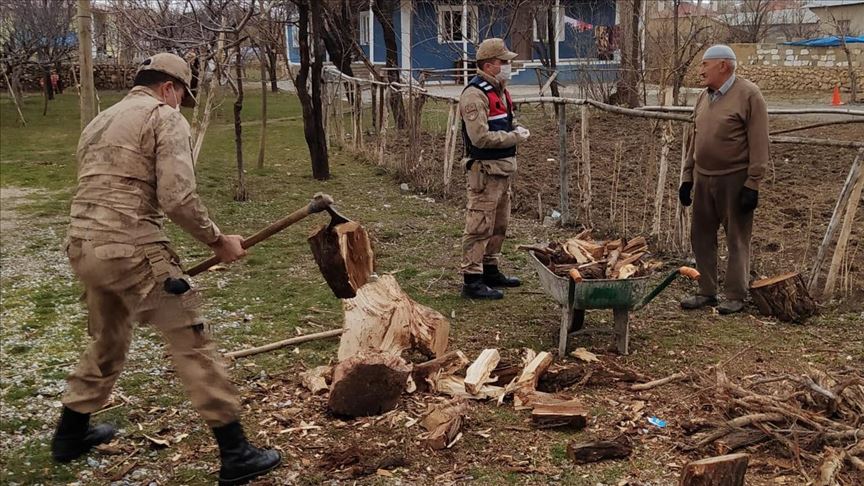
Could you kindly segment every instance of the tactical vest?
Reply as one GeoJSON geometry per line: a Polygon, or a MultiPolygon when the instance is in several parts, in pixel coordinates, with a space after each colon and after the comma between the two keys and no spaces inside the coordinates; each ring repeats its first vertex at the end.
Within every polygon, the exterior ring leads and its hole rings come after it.
{"type": "MultiPolygon", "coordinates": [[[[512,101],[509,93],[505,88],[503,92],[506,100],[506,108],[502,102],[501,96],[494,86],[479,76],[475,76],[464,89],[466,90],[470,88],[480,89],[487,97],[489,104],[489,111],[487,115],[488,127],[490,131],[503,131],[512,132],[514,128],[513,124],[512,101]]],[[[502,148],[479,148],[472,144],[463,120],[461,128],[465,150],[465,157],[474,160],[497,160],[516,156],[516,147],[502,148]]]]}

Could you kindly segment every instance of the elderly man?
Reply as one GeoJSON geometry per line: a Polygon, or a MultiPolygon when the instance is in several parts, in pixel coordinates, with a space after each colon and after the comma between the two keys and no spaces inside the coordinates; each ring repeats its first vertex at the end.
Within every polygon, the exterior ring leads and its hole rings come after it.
{"type": "Polygon", "coordinates": [[[703,85],[707,88],[698,96],[694,110],[694,135],[690,143],[678,197],[684,207],[693,204],[691,241],[698,269],[702,274],[697,295],[684,299],[680,304],[687,310],[716,305],[721,314],[737,313],[743,309],[749,282],[750,246],[753,218],[758,202],[759,188],[769,160],[768,116],[765,102],[757,86],[751,82],[735,76],[736,57],[734,51],[726,45],[715,45],[706,50],[698,71],[703,85]],[[724,228],[729,255],[725,278],[725,301],[717,305],[717,232],[721,224],[724,228]]]}
{"type": "Polygon", "coordinates": [[[467,200],[466,223],[463,237],[461,270],[464,280],[462,296],[474,299],[502,299],[504,294],[495,287],[518,287],[520,283],[519,279],[505,276],[499,269],[500,253],[506,233],[510,214],[510,176],[516,172],[516,145],[528,139],[529,131],[514,122],[511,97],[505,87],[511,72],[510,62],[518,55],[508,50],[501,38],[489,38],[481,43],[476,53],[477,73],[462,93],[459,104],[465,153],[462,163],[467,175],[467,200]]]}
{"type": "Polygon", "coordinates": [[[231,262],[245,255],[240,235],[224,235],[210,218],[196,191],[188,122],[179,111],[180,105],[193,107],[195,101],[189,90],[192,75],[188,64],[175,54],[161,53],[144,60],[139,67],[132,89],[124,99],[98,115],[83,131],[78,146],[78,186],[72,201],[67,254],[73,269],[85,288],[89,314],[88,329],[91,339],[75,370],[68,376],[68,388],[62,400],[64,406],[52,443],[52,455],[57,462],[68,462],[88,452],[94,446],[111,440],[116,430],[108,424],[90,425],[90,414],[103,408],[125,363],[135,322],[148,323],[163,334],[179,377],[190,396],[192,404],[213,431],[221,453],[220,485],[241,484],[276,467],[282,459],[277,451],[257,449],[248,442],[239,421],[240,399],[209,336],[208,327],[197,314],[198,295],[188,284],[163,227],[166,215],[187,233],[212,249],[222,262],[231,262]]]}

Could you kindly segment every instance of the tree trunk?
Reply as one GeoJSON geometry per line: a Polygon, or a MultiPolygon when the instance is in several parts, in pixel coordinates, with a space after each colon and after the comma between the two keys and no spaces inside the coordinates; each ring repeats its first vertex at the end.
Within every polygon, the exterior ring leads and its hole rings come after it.
{"type": "Polygon", "coordinates": [[[750,291],[752,299],[763,315],[776,317],[782,321],[801,323],[816,312],[817,308],[815,302],[810,296],[804,281],[800,274],[795,272],[755,281],[752,285],[750,291]]]}
{"type": "Polygon", "coordinates": [[[300,46],[301,65],[296,82],[296,87],[303,111],[304,133],[311,159],[313,177],[318,180],[325,180],[330,178],[329,164],[325,133],[323,123],[323,107],[321,101],[321,83],[324,55],[324,49],[322,41],[323,23],[321,2],[314,1],[310,3],[306,1],[297,2],[300,29],[298,38],[300,46]],[[312,34],[311,38],[314,46],[314,60],[309,41],[309,30],[310,12],[312,24],[312,34]],[[310,69],[311,73],[311,97],[309,91],[309,84],[310,69]]]}
{"type": "Polygon", "coordinates": [[[271,87],[271,91],[274,93],[278,93],[278,84],[277,65],[278,63],[277,52],[271,43],[266,43],[265,51],[268,63],[269,76],[271,87]]]}
{"type": "MultiPolygon", "coordinates": [[[[241,46],[238,42],[236,49],[236,71],[237,97],[235,100],[233,109],[234,119],[236,156],[238,173],[238,179],[234,199],[236,201],[246,201],[248,198],[245,182],[245,172],[243,160],[242,143],[242,128],[241,113],[243,105],[244,94],[242,73],[243,73],[241,46]]],[[[239,41],[239,32],[236,37],[239,41]]]]}
{"type": "MultiPolygon", "coordinates": [[[[557,38],[557,16],[555,10],[551,8],[547,15],[547,36],[549,57],[548,66],[551,76],[557,68],[558,47],[557,38]]],[[[553,81],[550,88],[553,97],[560,97],[559,87],[557,81],[553,81]]],[[[563,105],[556,105],[556,111],[559,109],[563,109],[563,105]]]]}
{"type": "Polygon", "coordinates": [[[640,56],[640,30],[639,26],[642,7],[642,0],[628,0],[620,4],[622,8],[623,29],[621,56],[621,78],[618,84],[619,98],[623,103],[630,107],[635,107],[639,105],[639,93],[638,89],[640,56]]]}
{"type": "Polygon", "coordinates": [[[853,63],[853,58],[847,43],[845,33],[840,36],[841,47],[845,54],[846,55],[848,74],[850,82],[850,102],[854,104],[857,100],[857,95],[858,89],[856,72],[853,63]]]}
{"type": "Polygon", "coordinates": [[[679,26],[679,12],[680,0],[674,0],[672,7],[673,9],[673,88],[672,97],[673,95],[672,105],[676,107],[679,103],[679,99],[681,84],[679,74],[682,68],[679,61],[680,51],[679,26]]]}
{"type": "Polygon", "coordinates": [[[81,127],[82,129],[96,116],[94,81],[92,59],[92,17],[90,0],[78,0],[79,59],[81,88],[79,102],[81,127]]]}
{"type": "Polygon", "coordinates": [[[259,142],[259,149],[257,163],[257,169],[263,169],[264,165],[266,143],[267,121],[268,117],[267,112],[267,76],[268,56],[263,53],[259,58],[260,62],[260,80],[262,92],[261,123],[261,130],[259,142]]]}
{"type": "MultiPolygon", "coordinates": [[[[398,53],[396,33],[392,21],[394,12],[399,2],[391,0],[376,0],[373,5],[373,11],[375,16],[382,27],[386,53],[386,63],[388,80],[391,82],[399,82],[400,78],[398,69],[398,53]]],[[[402,96],[398,93],[391,93],[390,98],[390,110],[393,114],[395,123],[397,129],[404,129],[406,126],[404,102],[402,96]]]]}
{"type": "Polygon", "coordinates": [[[347,0],[342,0],[336,9],[327,7],[325,27],[322,33],[322,39],[332,62],[340,71],[349,76],[354,76],[351,64],[353,60],[353,49],[355,34],[354,23],[356,18],[350,4],[347,0]]]}

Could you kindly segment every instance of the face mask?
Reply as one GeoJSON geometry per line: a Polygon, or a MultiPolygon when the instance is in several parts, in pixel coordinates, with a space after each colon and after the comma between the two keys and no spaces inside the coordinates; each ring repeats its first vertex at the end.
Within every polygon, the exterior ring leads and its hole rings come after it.
{"type": "Polygon", "coordinates": [[[510,79],[512,72],[512,66],[509,64],[504,64],[500,66],[500,72],[495,76],[498,81],[505,81],[510,79]]]}
{"type": "Polygon", "coordinates": [[[176,91],[173,86],[173,83],[170,89],[171,95],[175,103],[174,110],[179,112],[180,110],[180,102],[177,98],[176,91]]]}

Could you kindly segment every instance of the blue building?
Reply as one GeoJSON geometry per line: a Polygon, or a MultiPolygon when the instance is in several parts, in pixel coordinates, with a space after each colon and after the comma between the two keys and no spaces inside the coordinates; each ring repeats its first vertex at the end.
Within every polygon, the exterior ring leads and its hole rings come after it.
{"type": "MultiPolygon", "coordinates": [[[[520,54],[515,64],[511,84],[538,84],[537,70],[550,55],[548,47],[548,16],[553,16],[556,51],[555,55],[559,82],[610,81],[618,76],[619,60],[616,0],[552,0],[529,2],[515,10],[490,0],[402,0],[400,7],[393,15],[392,24],[396,33],[399,63],[403,77],[407,77],[409,68],[415,79],[422,75],[430,83],[463,83],[466,79],[465,72],[473,73],[473,57],[478,43],[489,37],[505,37],[511,50],[520,54]]],[[[386,54],[381,24],[370,9],[358,13],[357,43],[373,64],[383,66],[386,54]]],[[[289,25],[287,35],[289,61],[297,62],[299,55],[295,26],[289,25]]]]}

